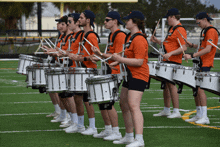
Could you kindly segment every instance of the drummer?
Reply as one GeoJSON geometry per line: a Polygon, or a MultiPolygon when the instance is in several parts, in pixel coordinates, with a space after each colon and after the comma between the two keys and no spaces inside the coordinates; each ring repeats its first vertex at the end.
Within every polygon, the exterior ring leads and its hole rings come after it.
{"type": "MultiPolygon", "coordinates": [[[[200,43],[199,50],[198,52],[193,54],[192,56],[188,54],[185,54],[183,58],[188,59],[199,57],[200,59],[200,67],[199,72],[209,72],[210,70],[213,66],[214,59],[216,51],[216,47],[213,46],[210,42],[217,46],[218,40],[218,35],[219,33],[217,29],[212,26],[210,21],[214,20],[205,12],[201,12],[196,15],[196,24],[202,29],[200,39],[200,43]]],[[[197,114],[193,117],[184,121],[188,122],[194,122],[198,124],[210,124],[209,118],[207,116],[207,98],[205,93],[203,89],[198,88],[198,92],[196,97],[194,97],[196,106],[197,114]]],[[[191,43],[190,42],[186,40],[188,46],[192,48],[198,48],[198,45],[191,43]]]]}
{"type": "MultiPolygon", "coordinates": [[[[187,34],[185,29],[183,28],[181,23],[180,22],[180,14],[178,10],[179,9],[173,8],[169,10],[164,18],[167,18],[168,24],[170,27],[168,34],[165,39],[163,43],[154,36],[151,36],[150,42],[151,41],[157,43],[160,45],[163,45],[165,50],[165,54],[163,56],[163,61],[166,63],[176,64],[179,65],[182,63],[182,59],[183,51],[187,51],[187,48],[183,39],[180,34],[180,33],[185,37],[183,38],[187,38],[187,34]],[[182,48],[181,47],[178,41],[179,38],[182,48]]],[[[154,116],[167,116],[167,118],[181,118],[181,115],[179,111],[179,98],[175,84],[168,82],[166,82],[166,84],[165,88],[163,92],[164,100],[164,110],[157,114],[152,115],[154,116]],[[171,115],[170,110],[170,99],[172,99],[173,108],[173,112],[171,115]]]]}
{"type": "Polygon", "coordinates": [[[145,89],[149,79],[149,68],[147,64],[148,60],[148,43],[146,37],[144,26],[144,22],[145,16],[139,11],[132,11],[129,15],[123,18],[126,20],[126,28],[132,33],[127,36],[126,44],[125,55],[127,58],[121,56],[114,52],[112,59],[116,61],[112,63],[111,62],[110,66],[114,66],[119,63],[123,63],[127,65],[127,70],[128,74],[127,79],[129,80],[123,82],[121,90],[120,99],[120,105],[122,112],[124,120],[126,130],[126,134],[122,139],[113,141],[114,144],[128,144],[126,147],[144,146],[143,133],[143,116],[140,109],[140,105],[143,93],[145,89]],[[135,139],[134,141],[133,127],[135,130],[135,139]]]}
{"type": "MultiPolygon", "coordinates": [[[[46,116],[47,117],[58,117],[60,113],[61,109],[59,105],[60,103],[59,96],[58,98],[58,93],[49,93],[49,95],[54,106],[55,110],[54,112],[46,116]]],[[[59,31],[58,38],[58,43],[60,39],[61,41],[62,36],[64,36],[62,31],[62,27],[61,24],[62,20],[61,18],[59,19],[55,19],[55,20],[57,23],[57,30],[59,31]]],[[[53,61],[51,61],[51,62],[55,61],[55,57],[53,61]]]]}
{"type": "MultiPolygon", "coordinates": [[[[83,46],[87,49],[85,50],[82,46],[81,44],[80,49],[80,56],[76,56],[79,57],[74,60],[79,61],[80,61],[83,68],[97,68],[97,65],[92,62],[90,58],[91,58],[92,54],[94,54],[91,49],[91,45],[87,42],[84,39],[84,37],[93,45],[99,48],[98,43],[98,35],[92,30],[91,25],[94,29],[94,23],[95,15],[92,11],[88,10],[84,10],[80,15],[79,20],[79,25],[83,27],[84,32],[80,37],[81,41],[85,42],[83,46]],[[88,50],[89,54],[87,52],[88,50]]],[[[83,101],[86,107],[87,112],[89,120],[89,127],[86,129],[85,130],[84,124],[78,126],[78,132],[81,132],[81,134],[86,135],[90,135],[97,134],[97,129],[95,126],[95,114],[94,110],[93,105],[89,104],[88,99],[88,95],[87,93],[83,93],[79,94],[77,93],[75,100],[76,103],[81,103],[83,99],[83,101]]],[[[79,110],[80,111],[80,115],[79,113],[77,114],[81,116],[80,120],[84,122],[84,107],[81,108],[81,109],[77,109],[77,111],[79,110]]]]}
{"type": "MultiPolygon", "coordinates": [[[[59,21],[60,21],[60,30],[61,34],[63,34],[60,41],[58,42],[57,47],[58,48],[62,47],[61,45],[64,40],[66,37],[66,32],[67,34],[72,32],[68,30],[68,26],[67,23],[68,17],[66,16],[62,16],[64,17],[61,17],[59,21]]],[[[50,121],[53,122],[64,122],[66,121],[67,123],[68,119],[67,121],[66,109],[63,103],[64,103],[63,100],[63,98],[62,100],[59,93],[59,97],[60,103],[61,111],[60,115],[53,120],[50,121]]],[[[47,49],[47,52],[46,52],[48,55],[50,51],[51,52],[55,52],[58,50],[56,49],[49,48],[46,46],[42,46],[47,49]]],[[[55,57],[59,55],[57,54],[51,54],[49,55],[55,56],[55,57]]],[[[56,60],[58,60],[57,57],[56,60]]]]}
{"type": "MultiPolygon", "coordinates": [[[[111,30],[111,32],[109,35],[109,43],[111,42],[113,43],[112,45],[108,45],[107,49],[107,53],[102,53],[102,55],[100,55],[99,49],[95,47],[92,47],[92,51],[98,56],[100,56],[100,58],[106,58],[110,57],[114,53],[118,53],[122,51],[123,49],[123,45],[125,41],[126,36],[124,32],[120,31],[119,26],[120,24],[123,25],[123,23],[120,19],[120,17],[119,13],[115,11],[110,11],[107,15],[104,22],[105,26],[105,28],[111,30]],[[114,43],[113,41],[113,35],[114,37],[114,43]]],[[[114,102],[115,101],[107,103],[99,104],[99,109],[101,110],[101,114],[105,124],[105,130],[102,131],[98,134],[94,134],[93,137],[98,138],[102,138],[105,140],[114,140],[121,139],[122,137],[121,133],[119,132],[118,121],[118,117],[117,112],[114,107],[114,102]],[[108,105],[106,109],[105,106],[108,105]]],[[[107,70],[107,74],[120,74],[120,69],[119,65],[115,66],[112,70],[108,65],[106,65],[108,69],[107,70]]],[[[115,61],[113,60],[109,60],[108,62],[109,64],[115,61]]],[[[119,82],[118,87],[119,89],[120,84],[119,82]]]]}

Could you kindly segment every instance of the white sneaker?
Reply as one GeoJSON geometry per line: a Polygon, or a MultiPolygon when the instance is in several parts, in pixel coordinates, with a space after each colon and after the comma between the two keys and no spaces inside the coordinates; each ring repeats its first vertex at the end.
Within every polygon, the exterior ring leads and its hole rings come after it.
{"type": "Polygon", "coordinates": [[[48,115],[45,116],[48,117],[54,117],[59,116],[59,112],[58,114],[55,110],[54,112],[48,115]]]}
{"type": "Polygon", "coordinates": [[[72,121],[67,118],[66,121],[61,122],[61,125],[67,124],[69,121],[72,121]]]}
{"type": "Polygon", "coordinates": [[[93,137],[96,138],[103,138],[107,136],[111,135],[112,131],[113,130],[103,130],[98,134],[94,134],[93,137]]]}
{"type": "Polygon", "coordinates": [[[190,119],[186,119],[185,122],[194,122],[200,119],[200,117],[196,115],[190,119]]]}
{"type": "Polygon", "coordinates": [[[81,132],[81,134],[86,135],[92,135],[97,134],[97,128],[94,128],[88,127],[85,131],[81,132]]]}
{"type": "Polygon", "coordinates": [[[164,110],[162,110],[162,111],[156,114],[153,114],[154,117],[163,116],[167,116],[171,115],[171,113],[164,110]]]}
{"type": "Polygon", "coordinates": [[[207,117],[203,117],[198,120],[194,122],[197,124],[210,124],[209,118],[207,117]]]}
{"type": "Polygon", "coordinates": [[[168,118],[181,118],[181,116],[180,112],[174,112],[170,115],[166,117],[168,118]]]}
{"type": "MultiPolygon", "coordinates": [[[[65,128],[71,126],[73,123],[71,120],[66,123],[62,122],[61,121],[61,125],[58,127],[65,128]]],[[[65,122],[66,122],[66,121],[65,120],[65,122]]]]}
{"type": "Polygon", "coordinates": [[[76,123],[72,123],[72,125],[71,125],[67,128],[65,130],[66,133],[76,133],[78,129],[77,124],[76,123]]]}
{"type": "Polygon", "coordinates": [[[117,132],[112,132],[112,134],[110,134],[110,135],[103,138],[105,140],[112,141],[121,139],[122,137],[121,133],[119,132],[115,133],[117,132]]]}
{"type": "Polygon", "coordinates": [[[136,139],[135,138],[134,142],[133,142],[129,144],[125,146],[127,147],[144,147],[145,146],[144,141],[140,141],[136,139]]]}
{"type": "Polygon", "coordinates": [[[124,137],[118,140],[113,141],[113,144],[130,144],[130,143],[134,142],[134,137],[128,137],[124,136],[124,137]]]}
{"type": "Polygon", "coordinates": [[[77,132],[80,133],[84,132],[85,130],[85,126],[78,126],[77,128],[77,132]]]}
{"type": "Polygon", "coordinates": [[[62,122],[67,120],[66,116],[65,118],[58,117],[57,119],[53,120],[50,121],[53,122],[62,122]]]}

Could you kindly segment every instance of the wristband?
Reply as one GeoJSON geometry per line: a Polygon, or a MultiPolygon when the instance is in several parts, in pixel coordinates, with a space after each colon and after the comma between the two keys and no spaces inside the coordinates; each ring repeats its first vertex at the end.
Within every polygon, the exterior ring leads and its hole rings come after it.
{"type": "Polygon", "coordinates": [[[87,61],[87,59],[88,58],[84,57],[84,61],[87,61]]]}

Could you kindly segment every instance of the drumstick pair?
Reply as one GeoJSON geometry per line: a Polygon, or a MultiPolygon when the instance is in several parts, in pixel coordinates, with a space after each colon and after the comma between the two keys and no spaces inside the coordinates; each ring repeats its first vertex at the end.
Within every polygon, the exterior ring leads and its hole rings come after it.
{"type": "MultiPolygon", "coordinates": [[[[181,49],[182,49],[183,55],[185,55],[185,53],[182,46],[180,41],[178,37],[177,38],[177,39],[181,49]]],[[[188,63],[188,60],[185,61],[188,63]]]]}
{"type": "MultiPolygon", "coordinates": [[[[84,37],[85,40],[93,47],[95,45],[93,45],[84,37]]],[[[102,56],[103,55],[98,49],[99,54],[102,56]]]]}

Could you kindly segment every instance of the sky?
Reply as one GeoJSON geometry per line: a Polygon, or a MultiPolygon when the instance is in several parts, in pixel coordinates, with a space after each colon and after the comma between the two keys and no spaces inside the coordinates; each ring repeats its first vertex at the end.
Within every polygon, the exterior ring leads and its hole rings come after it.
{"type": "Polygon", "coordinates": [[[203,3],[206,1],[207,3],[212,5],[213,3],[214,5],[217,9],[220,9],[220,0],[202,0],[200,1],[203,3]]]}

